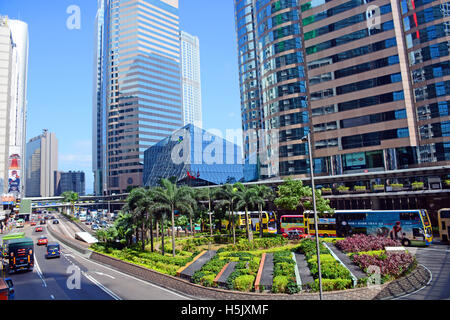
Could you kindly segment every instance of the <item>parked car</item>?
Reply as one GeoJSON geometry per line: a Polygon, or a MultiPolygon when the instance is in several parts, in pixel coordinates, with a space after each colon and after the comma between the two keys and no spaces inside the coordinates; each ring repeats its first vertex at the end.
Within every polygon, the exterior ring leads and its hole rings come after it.
{"type": "Polygon", "coordinates": [[[46,224],[46,220],[41,220],[40,223],[40,225],[45,225],[46,224]]]}
{"type": "Polygon", "coordinates": [[[96,224],[92,224],[91,229],[95,231],[95,230],[99,230],[100,229],[98,225],[96,224]]]}
{"type": "Polygon", "coordinates": [[[35,232],[42,232],[43,231],[43,227],[36,227],[35,230],[35,232]]]}
{"type": "Polygon", "coordinates": [[[54,221],[53,219],[53,224],[59,224],[59,220],[55,219],[54,221]]]}

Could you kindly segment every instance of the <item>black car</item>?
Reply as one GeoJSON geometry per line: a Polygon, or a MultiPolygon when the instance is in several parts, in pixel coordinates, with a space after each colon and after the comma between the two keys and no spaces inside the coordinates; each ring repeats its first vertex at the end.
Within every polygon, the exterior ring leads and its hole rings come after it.
{"type": "Polygon", "coordinates": [[[59,258],[61,253],[60,245],[57,243],[48,243],[47,248],[47,252],[45,256],[45,258],[49,259],[50,258],[59,258]]]}
{"type": "Polygon", "coordinates": [[[53,224],[59,224],[59,222],[56,218],[54,221],[53,219],[53,224]]]}
{"type": "Polygon", "coordinates": [[[46,224],[46,220],[41,220],[40,223],[40,225],[45,225],[46,224]]]}

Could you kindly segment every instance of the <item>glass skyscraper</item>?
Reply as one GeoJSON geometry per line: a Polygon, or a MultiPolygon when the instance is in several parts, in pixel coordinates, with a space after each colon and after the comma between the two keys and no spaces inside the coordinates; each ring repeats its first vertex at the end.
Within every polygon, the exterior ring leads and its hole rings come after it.
{"type": "Polygon", "coordinates": [[[96,64],[94,99],[94,161],[95,186],[94,190],[96,194],[125,192],[128,186],[142,185],[144,156],[145,150],[183,125],[181,85],[181,72],[178,6],[178,0],[100,0],[97,21],[98,31],[96,35],[97,51],[95,58],[96,64]]]}
{"type": "MultiPolygon", "coordinates": [[[[242,121],[244,133],[251,129],[279,129],[278,177],[304,178],[309,175],[308,146],[302,139],[311,131],[315,171],[317,175],[336,175],[407,169],[450,164],[450,134],[449,112],[450,84],[447,80],[450,68],[449,55],[450,42],[446,40],[450,33],[449,2],[426,0],[244,0],[234,0],[240,74],[242,121]]],[[[252,140],[244,134],[244,153],[249,158],[252,140]]]]}

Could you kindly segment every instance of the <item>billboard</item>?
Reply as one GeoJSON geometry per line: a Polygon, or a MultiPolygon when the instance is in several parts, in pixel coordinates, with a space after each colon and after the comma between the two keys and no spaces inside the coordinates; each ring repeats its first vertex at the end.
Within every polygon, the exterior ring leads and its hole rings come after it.
{"type": "Polygon", "coordinates": [[[20,157],[18,154],[14,154],[9,157],[8,178],[8,193],[20,193],[20,157]]]}

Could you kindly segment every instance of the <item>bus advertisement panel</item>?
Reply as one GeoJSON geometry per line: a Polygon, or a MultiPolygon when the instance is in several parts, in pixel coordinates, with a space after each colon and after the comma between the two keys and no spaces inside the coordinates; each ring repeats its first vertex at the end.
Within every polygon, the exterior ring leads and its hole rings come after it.
{"type": "Polygon", "coordinates": [[[355,210],[337,210],[335,213],[337,237],[347,237],[356,234],[361,234],[382,236],[401,241],[402,245],[406,246],[413,245],[429,245],[432,241],[432,233],[430,221],[426,210],[412,210],[390,211],[355,210]]]}

